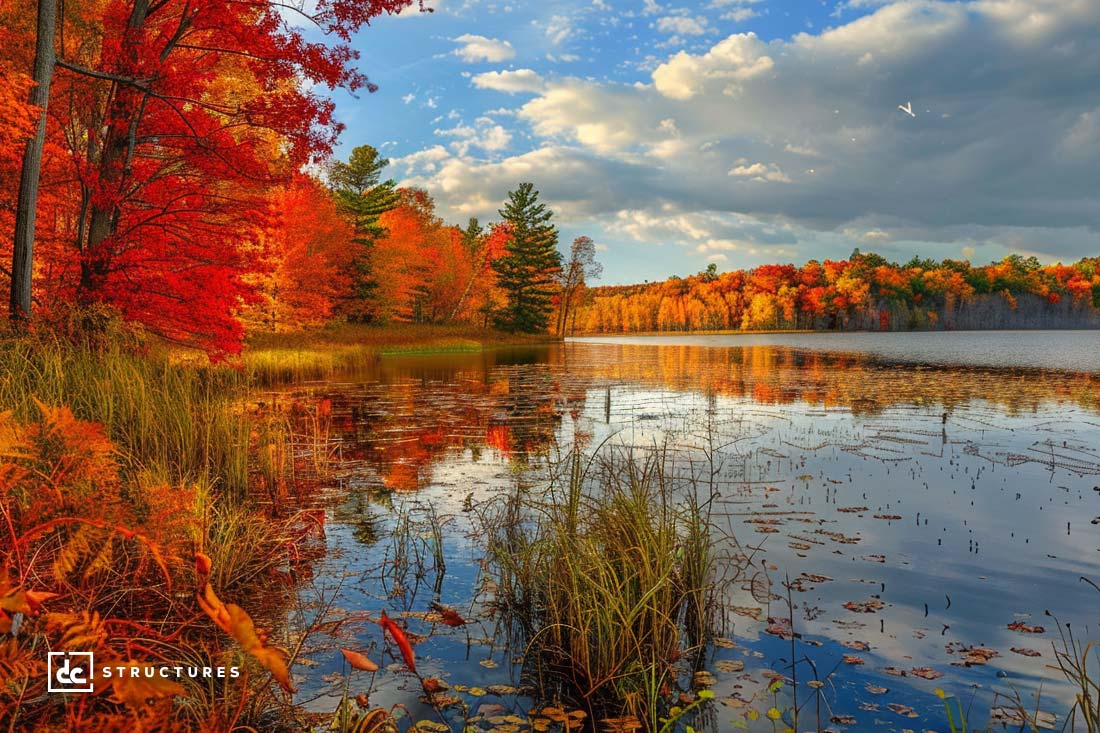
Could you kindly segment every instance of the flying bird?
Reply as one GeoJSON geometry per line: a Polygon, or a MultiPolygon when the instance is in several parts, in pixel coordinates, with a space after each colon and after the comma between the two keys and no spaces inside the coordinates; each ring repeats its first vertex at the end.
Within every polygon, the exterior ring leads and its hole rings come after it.
{"type": "Polygon", "coordinates": [[[912,109],[912,102],[908,102],[904,105],[898,105],[898,109],[909,115],[911,117],[915,118],[916,116],[912,109]]]}

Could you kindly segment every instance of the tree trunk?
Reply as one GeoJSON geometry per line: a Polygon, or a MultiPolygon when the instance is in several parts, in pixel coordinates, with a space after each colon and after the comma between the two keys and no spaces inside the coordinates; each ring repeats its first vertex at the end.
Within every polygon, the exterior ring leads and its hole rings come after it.
{"type": "Polygon", "coordinates": [[[14,234],[10,297],[10,315],[14,323],[22,321],[30,317],[32,306],[33,252],[35,235],[36,213],[42,159],[47,127],[47,108],[55,61],[54,41],[57,17],[57,0],[37,0],[37,14],[36,47],[33,72],[34,88],[30,91],[29,102],[40,110],[34,135],[26,144],[22,165],[14,234]]]}

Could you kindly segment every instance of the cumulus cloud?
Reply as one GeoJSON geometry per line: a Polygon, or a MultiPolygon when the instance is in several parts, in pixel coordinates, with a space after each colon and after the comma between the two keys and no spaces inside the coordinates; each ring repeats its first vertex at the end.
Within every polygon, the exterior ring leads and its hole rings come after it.
{"type": "Polygon", "coordinates": [[[563,15],[553,15],[546,24],[545,33],[548,40],[554,45],[559,45],[570,37],[573,31],[571,22],[569,18],[563,15]]]}
{"type": "MultiPolygon", "coordinates": [[[[680,52],[663,60],[644,84],[561,77],[486,75],[478,86],[535,93],[517,112],[517,122],[528,125],[540,150],[487,163],[452,153],[432,174],[416,174],[456,212],[477,209],[478,201],[498,203],[510,185],[530,177],[561,212],[595,221],[621,237],[656,236],[655,223],[644,236],[639,221],[707,222],[707,231],[668,230],[668,238],[637,241],[681,241],[740,258],[752,249],[776,257],[782,249],[793,259],[843,255],[862,242],[905,260],[916,251],[932,256],[958,256],[963,245],[990,259],[1012,249],[1063,260],[1100,251],[1096,206],[1100,193],[1096,172],[1100,156],[1100,5],[1093,0],[972,0],[965,2],[898,0],[830,29],[767,42],[749,33],[731,35],[699,53],[680,52]],[[897,110],[897,105],[912,100],[915,119],[897,110]],[[768,242],[767,226],[782,233],[783,243],[768,242]]],[[[715,2],[730,9],[753,4],[715,2]]]]}
{"type": "Polygon", "coordinates": [[[478,88],[495,90],[511,94],[525,92],[532,93],[545,91],[547,85],[540,75],[531,69],[525,69],[507,70],[487,72],[473,76],[472,83],[478,88]]]}
{"type": "Polygon", "coordinates": [[[667,16],[659,19],[656,24],[659,31],[667,33],[673,33],[683,35],[701,35],[707,32],[708,21],[705,17],[675,16],[667,16]]]}
{"type": "Polygon", "coordinates": [[[515,57],[515,50],[510,42],[472,34],[465,34],[451,40],[462,45],[459,49],[455,49],[454,54],[467,62],[471,63],[480,61],[499,62],[515,57]]]}
{"type": "Polygon", "coordinates": [[[460,156],[466,156],[472,147],[477,147],[488,153],[494,153],[504,150],[510,144],[512,136],[505,128],[488,117],[480,117],[471,125],[460,124],[453,128],[435,130],[436,136],[456,138],[449,146],[460,156]]]}

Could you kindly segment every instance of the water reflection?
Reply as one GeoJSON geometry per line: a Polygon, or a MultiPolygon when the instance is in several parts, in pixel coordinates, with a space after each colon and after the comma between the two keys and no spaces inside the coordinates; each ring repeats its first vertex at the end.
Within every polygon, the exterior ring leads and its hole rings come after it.
{"type": "MultiPolygon", "coordinates": [[[[457,356],[385,358],[348,383],[312,385],[297,396],[326,404],[345,459],[345,505],[330,530],[331,559],[320,574],[343,578],[350,568],[386,567],[390,545],[376,540],[399,526],[393,516],[430,507],[445,521],[446,576],[435,586],[445,601],[479,613],[479,551],[465,508],[490,501],[519,477],[533,481],[543,460],[578,442],[672,446],[684,471],[693,471],[705,456],[715,456],[721,519],[745,546],[756,547],[754,581],[730,598],[735,647],[715,649],[714,662],[744,661],[744,673],[718,674],[719,731],[767,681],[766,670],[784,673],[792,648],[768,619],[786,616],[784,581],[790,581],[800,651],[824,674],[835,670],[824,693],[832,715],[854,718],[851,730],[894,730],[945,727],[934,686],[968,697],[972,685],[980,685],[975,710],[998,705],[995,694],[1031,696],[1043,683],[1043,708],[1062,714],[1070,693],[1050,668],[1056,631],[1047,609],[1094,639],[1098,593],[1079,578],[1100,578],[1100,476],[1100,374],[887,362],[867,354],[812,352],[778,345],[724,348],[671,344],[578,344],[457,356]],[[419,492],[382,507],[362,491],[419,492]]],[[[417,647],[439,674],[465,684],[514,684],[510,651],[490,643],[487,666],[457,637],[440,636],[417,647]]],[[[365,572],[338,593],[339,605],[354,610],[400,609],[415,613],[426,600],[377,593],[377,581],[365,572]]],[[[406,692],[383,685],[380,699],[413,704],[406,692]]]]}

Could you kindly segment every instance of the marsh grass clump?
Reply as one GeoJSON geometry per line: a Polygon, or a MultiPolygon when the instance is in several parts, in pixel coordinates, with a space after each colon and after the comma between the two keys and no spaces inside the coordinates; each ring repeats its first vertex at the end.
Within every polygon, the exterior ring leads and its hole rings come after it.
{"type": "Polygon", "coordinates": [[[251,385],[268,386],[322,379],[340,374],[353,373],[385,355],[472,352],[478,352],[497,344],[542,341],[546,337],[526,337],[463,325],[395,324],[384,326],[349,324],[332,324],[319,331],[254,334],[249,340],[241,359],[244,372],[251,385]]]}
{"type": "Polygon", "coordinates": [[[608,449],[588,460],[576,453],[563,462],[544,496],[522,487],[509,497],[499,514],[488,518],[490,559],[497,585],[497,605],[525,648],[525,671],[540,689],[586,709],[597,720],[628,718],[650,731],[660,731],[677,711],[673,698],[681,682],[700,669],[708,642],[720,629],[722,589],[729,580],[718,570],[715,549],[721,542],[709,517],[710,496],[702,496],[694,481],[677,479],[663,451],[640,453],[608,449]]]}

